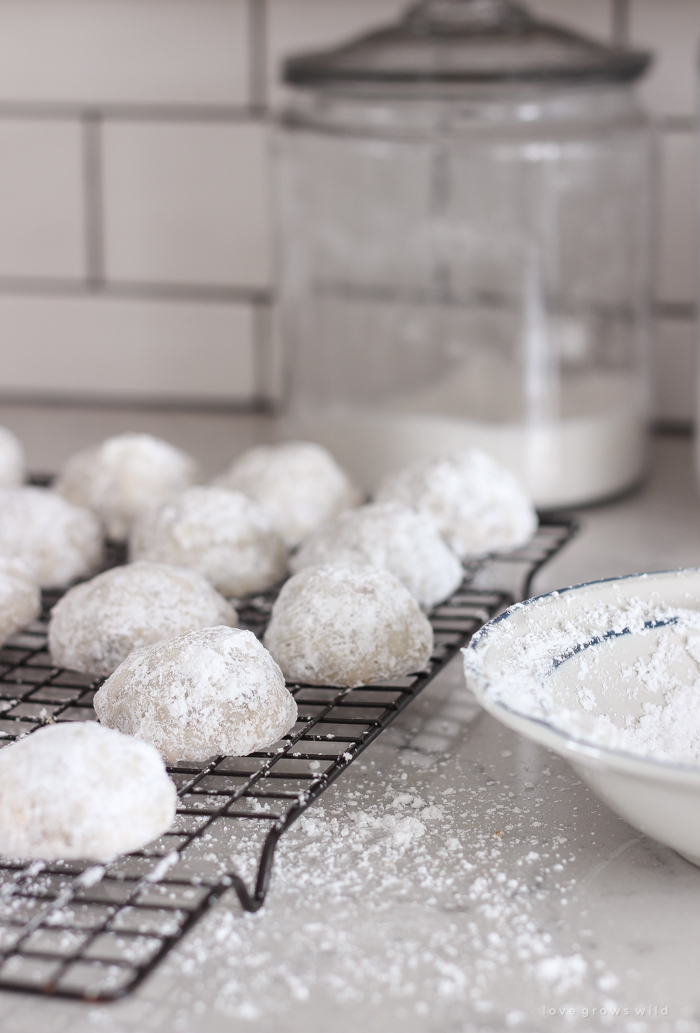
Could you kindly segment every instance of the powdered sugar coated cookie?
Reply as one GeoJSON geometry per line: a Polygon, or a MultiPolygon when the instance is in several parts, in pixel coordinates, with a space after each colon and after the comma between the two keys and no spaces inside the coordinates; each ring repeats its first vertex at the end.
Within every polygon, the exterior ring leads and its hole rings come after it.
{"type": "Polygon", "coordinates": [[[165,564],[142,561],[108,570],[90,581],[75,586],[54,606],[48,630],[49,647],[52,659],[59,666],[98,676],[108,676],[136,649],[202,628],[220,625],[236,626],[237,616],[232,606],[196,571],[165,564]]]}
{"type": "Polygon", "coordinates": [[[20,630],[39,615],[41,608],[41,598],[39,586],[31,576],[26,565],[19,560],[0,558],[0,645],[16,631],[20,630]]]}
{"type": "Polygon", "coordinates": [[[376,502],[396,501],[412,507],[431,518],[444,539],[460,558],[465,559],[517,548],[529,540],[537,528],[537,516],[531,500],[515,476],[480,449],[470,449],[415,464],[385,479],[376,494],[376,502]]]}
{"type": "Polygon", "coordinates": [[[118,540],[126,539],[132,521],[148,508],[161,503],[200,480],[200,470],[194,459],[168,443],[148,434],[130,433],[108,438],[98,446],[81,451],[70,458],[60,473],[54,489],[71,501],[92,509],[100,519],[108,537],[118,540]]]}
{"type": "Polygon", "coordinates": [[[0,489],[0,556],[22,559],[32,576],[43,588],[60,588],[81,577],[88,576],[98,567],[102,559],[103,549],[102,535],[99,523],[90,510],[73,504],[49,489],[31,487],[0,489]]]}
{"type": "Polygon", "coordinates": [[[460,561],[445,543],[428,517],[398,503],[387,502],[367,505],[341,513],[310,536],[290,562],[291,569],[296,572],[306,567],[335,563],[376,566],[388,570],[401,581],[422,606],[430,608],[450,596],[462,582],[463,570],[460,561]]]}
{"type": "Polygon", "coordinates": [[[66,722],[44,728],[0,751],[0,853],[6,856],[49,859],[86,858],[106,861],[118,854],[135,850],[165,833],[175,818],[176,791],[156,750],[146,744],[90,722],[66,722]]]}
{"type": "Polygon", "coordinates": [[[277,445],[262,445],[251,448],[238,457],[227,471],[217,479],[216,483],[241,491],[266,508],[275,526],[289,548],[293,548],[324,522],[340,511],[359,504],[360,496],[347,475],[327,450],[312,442],[285,442],[277,445]]]}
{"type": "Polygon", "coordinates": [[[433,645],[432,627],[413,597],[399,580],[387,571],[376,567],[328,565],[303,570],[287,581],[275,602],[264,642],[288,679],[315,685],[356,686],[425,669],[430,659],[433,645]]]}
{"type": "Polygon", "coordinates": [[[134,524],[130,538],[130,557],[134,560],[142,559],[195,569],[210,581],[225,597],[238,596],[266,589],[284,575],[287,562],[287,550],[265,511],[241,493],[220,487],[194,487],[183,493],[176,499],[143,515],[134,524]]]}
{"type": "Polygon", "coordinates": [[[95,695],[94,706],[101,722],[151,744],[170,762],[185,760],[200,761],[214,755],[243,756],[274,743],[292,727],[297,717],[296,702],[285,686],[283,674],[268,652],[251,632],[223,626],[199,631],[138,650],[126,659],[95,695]]]}

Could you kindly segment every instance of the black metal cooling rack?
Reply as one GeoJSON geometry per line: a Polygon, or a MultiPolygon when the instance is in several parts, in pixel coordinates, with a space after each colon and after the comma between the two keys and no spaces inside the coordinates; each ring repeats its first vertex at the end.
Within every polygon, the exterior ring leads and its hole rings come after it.
{"type": "MultiPolygon", "coordinates": [[[[474,574],[495,561],[520,564],[525,593],[535,572],[570,540],[578,529],[573,519],[544,517],[537,535],[524,549],[471,566],[459,591],[429,614],[435,635],[435,649],[427,672],[349,690],[332,687],[289,686],[299,707],[299,722],[277,745],[243,758],[215,757],[205,764],[178,764],[168,770],[178,787],[179,802],[174,828],[150,846],[104,865],[74,861],[40,862],[0,859],[0,989],[91,1000],[114,1000],[133,990],[211,905],[232,888],[248,912],[260,908],[268,891],[275,849],[285,831],[430,682],[480,626],[512,601],[511,595],[497,589],[474,589],[474,574]],[[250,890],[245,869],[252,874],[250,890]]],[[[0,737],[12,741],[50,722],[96,719],[91,700],[102,681],[54,667],[46,647],[47,616],[59,593],[45,593],[42,618],[11,638],[0,651],[0,737]]],[[[241,624],[262,635],[276,594],[269,592],[244,601],[239,608],[241,624]]],[[[107,565],[124,561],[119,548],[112,548],[107,565]]]]}

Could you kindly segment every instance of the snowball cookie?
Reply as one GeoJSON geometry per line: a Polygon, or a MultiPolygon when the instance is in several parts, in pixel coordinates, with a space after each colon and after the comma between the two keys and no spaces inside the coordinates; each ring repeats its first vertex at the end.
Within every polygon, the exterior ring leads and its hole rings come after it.
{"type": "Polygon", "coordinates": [[[130,559],[142,559],[193,568],[207,578],[224,596],[240,596],[267,588],[281,578],[286,571],[287,551],[282,540],[274,529],[266,512],[242,493],[221,487],[193,487],[172,501],[143,515],[134,524],[130,538],[130,559]]]}
{"type": "Polygon", "coordinates": [[[39,586],[31,576],[25,564],[18,560],[0,558],[0,644],[4,643],[8,637],[36,618],[41,610],[41,598],[39,586]]]}
{"type": "Polygon", "coordinates": [[[273,744],[293,726],[297,717],[296,701],[287,689],[280,669],[252,632],[226,627],[217,627],[192,632],[181,637],[145,647],[131,654],[97,692],[93,703],[100,722],[154,745],[168,762],[201,761],[216,755],[243,756],[273,744]]]}
{"type": "Polygon", "coordinates": [[[26,475],[24,450],[18,438],[7,428],[0,426],[0,487],[13,487],[22,484],[26,475]]]}
{"type": "Polygon", "coordinates": [[[334,563],[375,566],[388,570],[401,581],[422,606],[429,608],[449,597],[461,584],[464,574],[460,561],[444,542],[429,518],[401,504],[388,502],[368,505],[341,513],[309,537],[290,561],[290,567],[294,573],[306,567],[334,563]]]}
{"type": "Polygon", "coordinates": [[[52,659],[59,666],[97,676],[108,676],[134,650],[199,629],[219,625],[236,626],[238,616],[232,606],[196,571],[164,564],[143,561],[111,569],[71,589],[53,608],[48,630],[48,641],[52,659]]]}
{"type": "Polygon", "coordinates": [[[146,509],[163,502],[200,480],[199,466],[190,456],[166,442],[147,434],[129,433],[107,439],[100,445],[77,453],[68,460],[55,482],[55,490],[74,503],[89,507],[98,515],[109,539],[124,540],[135,517],[146,509]]]}
{"type": "Polygon", "coordinates": [[[294,547],[319,526],[340,511],[358,505],[361,500],[357,490],[329,452],[318,444],[307,442],[286,442],[281,444],[256,446],[243,453],[215,483],[241,491],[266,508],[276,529],[290,549],[294,547]]]}
{"type": "Polygon", "coordinates": [[[67,722],[45,727],[0,751],[0,853],[14,857],[53,859],[84,858],[106,861],[118,854],[138,849],[167,831],[175,817],[176,791],[155,748],[92,722],[67,722]]]}
{"type": "Polygon", "coordinates": [[[478,449],[469,449],[415,464],[385,479],[376,494],[376,502],[396,501],[412,507],[430,517],[449,546],[463,559],[478,557],[493,552],[514,549],[528,541],[537,528],[537,516],[532,502],[516,477],[484,452],[478,449]]]}
{"type": "Polygon", "coordinates": [[[32,577],[44,588],[61,588],[78,578],[90,575],[101,564],[103,553],[102,533],[97,519],[90,510],[73,504],[51,490],[33,487],[0,489],[0,556],[19,558],[26,564],[32,577]]]}
{"type": "Polygon", "coordinates": [[[288,680],[312,685],[357,686],[426,669],[434,646],[432,627],[411,594],[394,575],[383,569],[367,566],[328,565],[303,570],[286,581],[273,607],[264,642],[288,680]]]}

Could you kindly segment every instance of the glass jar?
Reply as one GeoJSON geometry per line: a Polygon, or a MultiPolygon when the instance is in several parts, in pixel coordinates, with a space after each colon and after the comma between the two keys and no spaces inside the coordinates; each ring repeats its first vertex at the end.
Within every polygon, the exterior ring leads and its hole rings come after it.
{"type": "Polygon", "coordinates": [[[504,0],[424,0],[399,23],[329,52],[293,58],[286,65],[286,80],[298,89],[278,135],[278,179],[281,211],[280,324],[287,363],[286,433],[324,443],[370,492],[383,475],[416,459],[475,444],[519,474],[541,508],[584,503],[612,496],[634,484],[643,472],[649,389],[648,352],[650,292],[651,134],[631,87],[647,66],[649,55],[604,46],[531,18],[522,7],[504,0]]]}

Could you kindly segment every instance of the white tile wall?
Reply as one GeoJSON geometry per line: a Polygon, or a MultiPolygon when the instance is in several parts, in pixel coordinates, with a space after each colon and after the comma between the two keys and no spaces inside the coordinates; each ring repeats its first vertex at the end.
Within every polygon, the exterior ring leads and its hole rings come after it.
{"type": "Polygon", "coordinates": [[[698,264],[698,211],[700,199],[700,171],[698,167],[698,145],[695,133],[670,132],[661,135],[659,179],[660,190],[658,224],[659,242],[657,273],[657,298],[666,301],[689,301],[695,299],[700,279],[698,264]]]}
{"type": "Polygon", "coordinates": [[[612,26],[612,10],[610,0],[528,0],[529,8],[543,18],[561,23],[565,22],[573,30],[593,35],[603,39],[609,38],[612,26]]]}
{"type": "MultiPolygon", "coordinates": [[[[4,346],[0,374],[0,395],[16,392],[181,397],[244,402],[274,391],[276,375],[270,328],[275,323],[265,305],[272,285],[265,104],[278,106],[286,96],[276,80],[282,54],[331,43],[397,16],[406,0],[0,0],[0,335],[4,346]]],[[[661,146],[657,269],[658,329],[655,356],[658,417],[686,421],[694,412],[695,303],[698,290],[697,163],[694,125],[696,52],[700,35],[700,0],[529,0],[537,13],[609,39],[615,24],[637,45],[654,48],[658,58],[642,92],[658,124],[661,146]]]]}
{"type": "Polygon", "coordinates": [[[103,129],[103,166],[105,270],[108,280],[142,281],[199,284],[236,284],[246,287],[266,287],[271,279],[270,204],[268,176],[268,126],[257,121],[228,124],[193,123],[113,122],[103,129]]]}
{"type": "Polygon", "coordinates": [[[256,391],[253,353],[254,314],[251,306],[178,301],[170,304],[152,300],[102,298],[28,297],[0,295],[0,338],[3,342],[2,385],[5,392],[28,396],[128,396],[147,399],[238,401],[251,398],[256,391]]]}
{"type": "Polygon", "coordinates": [[[75,278],[85,276],[84,253],[83,154],[80,127],[73,121],[49,121],[0,118],[0,276],[75,278]]]}
{"type": "Polygon", "coordinates": [[[632,43],[655,51],[655,60],[650,73],[640,89],[647,106],[658,115],[693,115],[696,104],[696,70],[698,47],[700,43],[700,5],[697,0],[632,0],[630,8],[630,34],[632,43]]]}
{"type": "Polygon", "coordinates": [[[654,368],[657,414],[664,420],[675,421],[694,416],[695,402],[697,351],[697,334],[694,321],[677,319],[658,319],[657,324],[654,368]]]}
{"type": "Polygon", "coordinates": [[[160,104],[248,104],[249,56],[247,21],[247,0],[0,0],[0,101],[160,104]]]}

